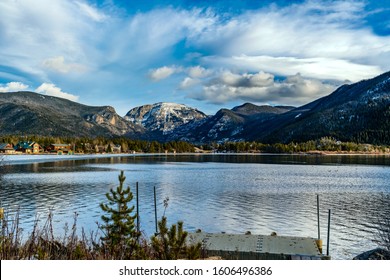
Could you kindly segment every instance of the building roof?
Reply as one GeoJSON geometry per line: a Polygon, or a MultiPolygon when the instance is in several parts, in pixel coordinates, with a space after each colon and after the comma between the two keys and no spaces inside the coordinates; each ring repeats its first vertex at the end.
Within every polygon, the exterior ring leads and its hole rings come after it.
{"type": "Polygon", "coordinates": [[[38,144],[36,142],[30,141],[21,141],[14,147],[17,149],[32,149],[34,144],[38,144]]]}
{"type": "Polygon", "coordinates": [[[10,150],[14,148],[11,147],[6,147],[10,145],[9,143],[0,143],[0,149],[3,150],[9,149],[10,150]]]}
{"type": "Polygon", "coordinates": [[[51,144],[51,146],[58,147],[68,147],[72,145],[70,144],[51,144]]]}

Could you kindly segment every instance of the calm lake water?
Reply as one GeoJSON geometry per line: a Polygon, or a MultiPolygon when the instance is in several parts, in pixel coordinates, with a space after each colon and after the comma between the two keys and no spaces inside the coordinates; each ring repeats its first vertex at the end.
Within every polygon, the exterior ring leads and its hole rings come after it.
{"type": "Polygon", "coordinates": [[[376,248],[377,230],[377,220],[389,215],[390,177],[390,156],[317,156],[281,155],[129,155],[131,156],[35,163],[19,161],[15,164],[11,161],[1,187],[0,202],[10,216],[19,206],[21,213],[21,223],[27,236],[37,216],[43,221],[50,209],[54,214],[55,234],[63,235],[65,223],[72,224],[74,213],[78,213],[78,228],[83,227],[87,232],[96,231],[102,213],[98,204],[105,201],[105,193],[118,185],[118,173],[124,169],[127,183],[135,194],[135,184],[139,181],[140,223],[145,236],[151,236],[155,230],[153,187],[156,187],[159,219],[164,214],[163,200],[169,196],[169,205],[165,212],[170,224],[182,220],[187,231],[201,229],[205,232],[244,233],[249,230],[254,234],[269,234],[274,231],[279,235],[310,237],[317,238],[317,220],[316,195],[320,194],[321,237],[326,245],[328,209],[332,209],[330,244],[330,253],[333,259],[350,259],[363,251],[376,248]]]}

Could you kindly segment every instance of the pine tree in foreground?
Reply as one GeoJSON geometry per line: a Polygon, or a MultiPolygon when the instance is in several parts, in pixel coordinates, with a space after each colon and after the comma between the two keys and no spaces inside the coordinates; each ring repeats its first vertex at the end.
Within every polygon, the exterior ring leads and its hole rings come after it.
{"type": "Polygon", "coordinates": [[[109,202],[105,204],[101,203],[99,207],[107,214],[102,216],[102,219],[104,223],[101,227],[104,234],[101,238],[103,251],[111,258],[116,259],[136,259],[140,249],[137,240],[140,235],[135,226],[136,214],[132,214],[134,210],[134,205],[129,208],[129,203],[132,201],[133,197],[130,187],[124,188],[123,184],[126,178],[122,170],[118,178],[119,178],[119,185],[115,190],[111,189],[109,193],[105,194],[109,202]]]}
{"type": "Polygon", "coordinates": [[[174,223],[169,230],[167,224],[167,219],[164,215],[161,221],[158,222],[159,232],[156,236],[151,236],[151,245],[154,251],[155,258],[161,260],[174,260],[183,258],[188,259],[199,259],[201,255],[201,243],[187,244],[188,232],[184,231],[183,226],[183,222],[179,221],[176,226],[174,223]]]}

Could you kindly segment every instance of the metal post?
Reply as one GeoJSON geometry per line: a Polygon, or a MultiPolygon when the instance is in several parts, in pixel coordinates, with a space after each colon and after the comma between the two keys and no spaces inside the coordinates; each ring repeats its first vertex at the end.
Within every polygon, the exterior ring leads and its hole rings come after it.
{"type": "Polygon", "coordinates": [[[136,182],[136,205],[137,221],[137,231],[140,232],[140,224],[139,207],[139,193],[138,182],[136,182]]]}
{"type": "Polygon", "coordinates": [[[320,217],[319,202],[319,196],[317,193],[317,213],[318,229],[318,240],[322,239],[320,237],[320,217]]]}
{"type": "Polygon", "coordinates": [[[329,256],[329,246],[330,240],[329,242],[330,236],[330,227],[331,213],[331,209],[329,209],[328,216],[328,225],[327,240],[327,256],[329,256]]]}
{"type": "Polygon", "coordinates": [[[156,188],[154,185],[154,202],[155,218],[155,233],[158,233],[158,227],[157,216],[157,212],[156,197],[156,188]]]}

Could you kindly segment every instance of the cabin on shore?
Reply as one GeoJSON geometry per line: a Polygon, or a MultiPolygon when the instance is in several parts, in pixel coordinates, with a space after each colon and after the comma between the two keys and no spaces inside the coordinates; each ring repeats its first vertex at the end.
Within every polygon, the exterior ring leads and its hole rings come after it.
{"type": "Polygon", "coordinates": [[[0,153],[5,154],[14,154],[15,152],[15,150],[12,144],[6,143],[0,143],[0,153]]]}
{"type": "Polygon", "coordinates": [[[15,145],[14,150],[17,152],[19,152],[27,154],[38,154],[42,152],[43,152],[43,148],[36,142],[32,141],[21,141],[15,145]]]}
{"type": "Polygon", "coordinates": [[[121,145],[115,145],[111,143],[112,144],[100,145],[95,145],[95,147],[94,149],[96,153],[120,153],[122,152],[121,145]]]}
{"type": "Polygon", "coordinates": [[[119,145],[109,144],[111,145],[111,149],[112,153],[120,153],[122,152],[122,148],[121,145],[119,145]]]}
{"type": "Polygon", "coordinates": [[[73,155],[74,153],[73,145],[69,144],[52,144],[47,147],[47,151],[50,153],[56,154],[59,155],[73,155]]]}

